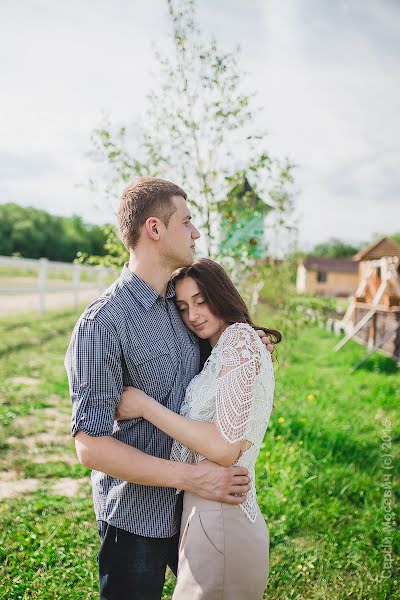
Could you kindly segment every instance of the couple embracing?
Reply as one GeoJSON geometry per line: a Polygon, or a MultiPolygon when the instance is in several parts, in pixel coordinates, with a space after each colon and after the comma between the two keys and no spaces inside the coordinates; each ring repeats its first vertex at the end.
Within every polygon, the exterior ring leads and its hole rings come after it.
{"type": "Polygon", "coordinates": [[[72,431],[80,463],[92,469],[93,500],[100,539],[98,558],[101,600],[160,600],[167,566],[178,576],[173,600],[261,600],[269,574],[269,532],[256,500],[254,467],[272,410],[274,382],[270,340],[277,344],[282,339],[278,331],[255,326],[241,297],[223,268],[209,259],[194,260],[195,242],[201,236],[191,221],[185,193],[179,186],[159,178],[137,178],[122,193],[118,214],[120,235],[131,255],[118,280],[84,311],[74,329],[65,360],[73,406],[72,431]]]}

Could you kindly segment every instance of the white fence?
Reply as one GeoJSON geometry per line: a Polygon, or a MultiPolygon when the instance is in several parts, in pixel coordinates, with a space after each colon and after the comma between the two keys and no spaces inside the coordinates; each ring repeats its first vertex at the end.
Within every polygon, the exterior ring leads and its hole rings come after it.
{"type": "Polygon", "coordinates": [[[37,310],[42,314],[46,308],[46,296],[50,295],[70,293],[73,306],[77,308],[83,296],[87,296],[89,291],[101,293],[112,276],[116,274],[115,270],[110,267],[81,265],[77,263],[69,263],[50,261],[46,258],[36,259],[30,259],[15,257],[8,257],[0,256],[0,297],[7,297],[11,299],[16,296],[25,295],[32,301],[32,296],[37,298],[37,310]],[[24,272],[29,274],[24,277],[24,272]],[[22,277],[18,276],[22,272],[22,277]]]}

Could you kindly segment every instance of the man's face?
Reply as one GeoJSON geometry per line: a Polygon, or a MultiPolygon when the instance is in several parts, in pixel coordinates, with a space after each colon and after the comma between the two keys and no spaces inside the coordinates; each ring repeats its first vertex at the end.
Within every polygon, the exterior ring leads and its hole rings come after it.
{"type": "Polygon", "coordinates": [[[195,241],[200,237],[200,233],[191,222],[191,213],[184,199],[179,196],[173,196],[172,201],[177,209],[171,217],[167,228],[163,228],[163,234],[160,240],[161,244],[160,250],[169,267],[173,269],[189,265],[193,262],[195,250],[195,241]]]}

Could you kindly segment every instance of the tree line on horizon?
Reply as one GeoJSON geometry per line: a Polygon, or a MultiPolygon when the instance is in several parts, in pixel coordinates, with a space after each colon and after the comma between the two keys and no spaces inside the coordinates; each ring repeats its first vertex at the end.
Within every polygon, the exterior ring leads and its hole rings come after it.
{"type": "MultiPolygon", "coordinates": [[[[308,254],[315,256],[335,258],[351,258],[364,247],[380,237],[382,237],[386,234],[375,233],[371,239],[363,243],[356,245],[347,242],[337,238],[330,238],[327,242],[317,243],[308,254]]],[[[400,245],[400,232],[387,236],[400,245]]]]}
{"type": "Polygon", "coordinates": [[[17,256],[36,259],[43,257],[53,261],[73,262],[79,252],[101,256],[107,253],[105,246],[107,235],[107,226],[92,225],[84,223],[81,217],[74,215],[70,217],[65,217],[53,215],[44,210],[37,209],[32,207],[24,207],[14,203],[0,204],[0,256],[17,256]]]}
{"type": "MultiPolygon", "coordinates": [[[[54,261],[73,262],[77,257],[82,255],[102,257],[108,255],[107,241],[111,228],[116,236],[116,228],[112,225],[96,225],[84,223],[81,217],[77,216],[65,217],[53,215],[44,210],[37,209],[32,207],[23,207],[14,203],[0,204],[0,256],[20,256],[26,258],[47,258],[54,261]]],[[[325,242],[316,244],[307,254],[324,257],[341,258],[350,258],[373,240],[369,240],[362,244],[355,245],[337,238],[331,238],[325,242]]],[[[400,232],[388,236],[400,245],[400,232]]],[[[380,234],[376,234],[373,239],[377,238],[380,234]]]]}

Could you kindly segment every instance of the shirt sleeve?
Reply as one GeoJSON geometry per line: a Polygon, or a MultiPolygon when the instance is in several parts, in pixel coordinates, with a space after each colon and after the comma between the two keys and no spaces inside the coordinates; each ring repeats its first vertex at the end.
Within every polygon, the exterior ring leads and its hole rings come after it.
{"type": "Polygon", "coordinates": [[[214,421],[222,437],[229,443],[233,444],[250,438],[253,424],[252,418],[257,374],[260,373],[261,361],[260,348],[256,338],[257,334],[248,327],[238,326],[240,327],[231,327],[225,332],[219,361],[215,383],[215,392],[216,408],[214,421]]]}
{"type": "Polygon", "coordinates": [[[121,351],[118,338],[103,325],[92,319],[81,319],[75,326],[67,352],[65,360],[65,365],[68,376],[72,405],[71,433],[73,437],[80,430],[92,436],[102,436],[111,435],[113,431],[115,410],[123,392],[121,351]]]}

